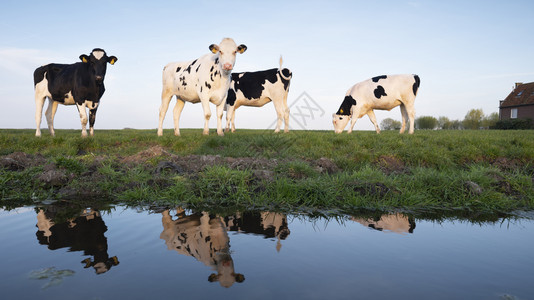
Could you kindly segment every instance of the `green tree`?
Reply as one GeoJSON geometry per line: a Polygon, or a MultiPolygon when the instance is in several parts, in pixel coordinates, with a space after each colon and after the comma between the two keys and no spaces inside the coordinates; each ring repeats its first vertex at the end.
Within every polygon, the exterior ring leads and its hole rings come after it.
{"type": "Polygon", "coordinates": [[[494,112],[489,115],[484,117],[482,122],[482,126],[487,129],[495,127],[495,126],[499,120],[499,114],[496,112],[494,112]]]}
{"type": "Polygon", "coordinates": [[[438,124],[438,120],[434,117],[430,116],[424,116],[417,118],[415,121],[415,127],[418,129],[433,129],[437,128],[438,124]]]}
{"type": "Polygon", "coordinates": [[[482,109],[472,109],[470,110],[469,110],[465,117],[463,121],[463,124],[464,128],[469,129],[478,129],[482,126],[482,122],[484,117],[484,114],[482,109]]]}
{"type": "Polygon", "coordinates": [[[447,127],[449,127],[451,122],[449,118],[444,116],[440,116],[438,119],[438,128],[441,129],[451,129],[447,127]]]}
{"type": "Polygon", "coordinates": [[[384,130],[399,130],[401,127],[401,122],[390,118],[386,118],[380,123],[380,127],[384,130]]]}

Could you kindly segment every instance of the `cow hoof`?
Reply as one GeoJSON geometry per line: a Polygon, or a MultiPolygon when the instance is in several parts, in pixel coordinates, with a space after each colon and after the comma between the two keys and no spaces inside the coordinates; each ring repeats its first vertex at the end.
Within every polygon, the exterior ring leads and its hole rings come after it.
{"type": "Polygon", "coordinates": [[[208,136],[209,135],[209,131],[203,131],[203,135],[208,136]]]}

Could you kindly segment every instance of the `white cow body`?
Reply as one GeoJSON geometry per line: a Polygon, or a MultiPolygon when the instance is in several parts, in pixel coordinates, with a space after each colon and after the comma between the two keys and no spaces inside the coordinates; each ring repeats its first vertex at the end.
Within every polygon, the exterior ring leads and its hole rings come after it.
{"type": "Polygon", "coordinates": [[[405,132],[406,119],[408,119],[410,123],[409,133],[413,135],[415,114],[414,102],[421,81],[417,75],[385,75],[375,77],[356,84],[347,91],[345,98],[338,111],[333,116],[333,122],[336,133],[341,133],[351,119],[351,124],[348,133],[351,133],[357,120],[365,115],[367,115],[375,127],[376,132],[381,133],[374,113],[374,109],[383,110],[390,110],[400,105],[402,116],[402,126],[399,133],[405,132]]]}
{"type": "Polygon", "coordinates": [[[174,132],[176,136],[180,136],[179,125],[179,120],[181,112],[186,102],[196,103],[201,102],[203,107],[205,121],[203,134],[209,134],[209,120],[211,116],[211,111],[209,105],[210,102],[216,105],[217,115],[217,134],[224,135],[222,128],[222,117],[225,101],[231,78],[230,75],[234,65],[237,52],[242,53],[247,50],[245,45],[236,46],[235,42],[231,39],[225,37],[219,45],[210,44],[210,50],[214,53],[205,55],[197,59],[185,62],[175,62],[167,64],[163,71],[163,76],[162,101],[159,114],[158,136],[162,136],[162,125],[172,97],[176,95],[177,103],[173,111],[174,121],[174,132]]]}

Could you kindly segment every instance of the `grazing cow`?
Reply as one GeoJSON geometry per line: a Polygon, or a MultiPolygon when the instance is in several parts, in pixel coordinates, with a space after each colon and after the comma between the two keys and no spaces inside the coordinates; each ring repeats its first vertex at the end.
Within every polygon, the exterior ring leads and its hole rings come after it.
{"type": "Polygon", "coordinates": [[[217,274],[213,273],[207,278],[211,282],[218,281],[220,285],[227,288],[231,286],[236,282],[241,283],[246,279],[243,274],[235,273],[233,260],[230,254],[230,240],[225,226],[221,217],[211,216],[206,212],[198,213],[187,215],[183,209],[179,208],[177,210],[178,219],[173,220],[169,210],[162,212],[162,220],[163,230],[159,237],[165,241],[169,250],[174,250],[183,255],[191,256],[215,270],[217,274]]]}
{"type": "Polygon", "coordinates": [[[224,135],[222,128],[222,117],[225,101],[230,83],[231,78],[230,75],[235,63],[236,57],[236,53],[242,53],[246,51],[247,47],[243,44],[236,46],[235,42],[229,38],[224,38],[219,45],[211,44],[209,48],[213,54],[207,54],[195,60],[184,62],[176,62],[167,64],[163,70],[163,78],[162,101],[159,113],[159,124],[157,133],[159,137],[163,135],[162,126],[171,98],[176,95],[177,102],[173,112],[174,120],[174,135],[180,136],[179,125],[179,118],[185,104],[185,101],[193,103],[201,102],[203,107],[205,123],[203,132],[204,136],[209,134],[209,120],[211,116],[211,111],[208,103],[211,102],[217,106],[217,132],[220,136],[224,135]]]}
{"type": "Polygon", "coordinates": [[[333,120],[334,128],[336,133],[341,133],[351,118],[351,124],[348,133],[351,133],[357,120],[367,114],[369,118],[374,125],[377,133],[381,133],[373,109],[386,110],[390,110],[400,105],[402,116],[402,126],[399,133],[405,132],[406,119],[409,119],[410,125],[409,133],[413,135],[415,112],[414,103],[420,83],[420,78],[416,75],[382,75],[356,84],[348,90],[344,99],[339,109],[333,116],[333,120]]]}
{"type": "Polygon", "coordinates": [[[58,104],[69,105],[76,105],[80,116],[82,128],[82,136],[86,138],[87,134],[86,127],[88,118],[86,108],[89,109],[90,136],[94,136],[94,123],[99,102],[105,90],[104,85],[104,79],[106,72],[107,63],[114,64],[118,59],[114,56],[107,56],[105,50],[96,47],[89,56],[84,54],[79,57],[82,62],[71,64],[59,64],[53,63],[37,68],[34,73],[34,85],[35,91],[36,113],[35,117],[36,123],[36,136],[40,138],[41,134],[40,126],[43,106],[46,98],[49,98],[49,104],[45,114],[49,130],[51,135],[55,137],[53,122],[55,114],[57,110],[58,104]]]}
{"type": "Polygon", "coordinates": [[[285,123],[284,132],[289,132],[289,109],[287,103],[290,82],[292,75],[291,71],[286,68],[282,69],[282,57],[280,57],[280,68],[254,72],[232,73],[232,80],[226,101],[227,119],[226,131],[229,131],[231,120],[231,130],[235,133],[235,110],[241,106],[249,106],[260,107],[271,101],[273,102],[277,113],[277,124],[275,132],[279,132],[283,119],[285,123]]]}

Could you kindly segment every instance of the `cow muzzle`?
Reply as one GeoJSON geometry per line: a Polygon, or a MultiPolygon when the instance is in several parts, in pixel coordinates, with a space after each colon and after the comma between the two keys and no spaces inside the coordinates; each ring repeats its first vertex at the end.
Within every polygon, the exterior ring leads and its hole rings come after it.
{"type": "Polygon", "coordinates": [[[95,79],[97,83],[102,83],[104,78],[103,76],[95,76],[95,79]]]}
{"type": "Polygon", "coordinates": [[[231,71],[233,69],[233,65],[229,63],[225,63],[223,66],[223,70],[227,71],[231,71]]]}

